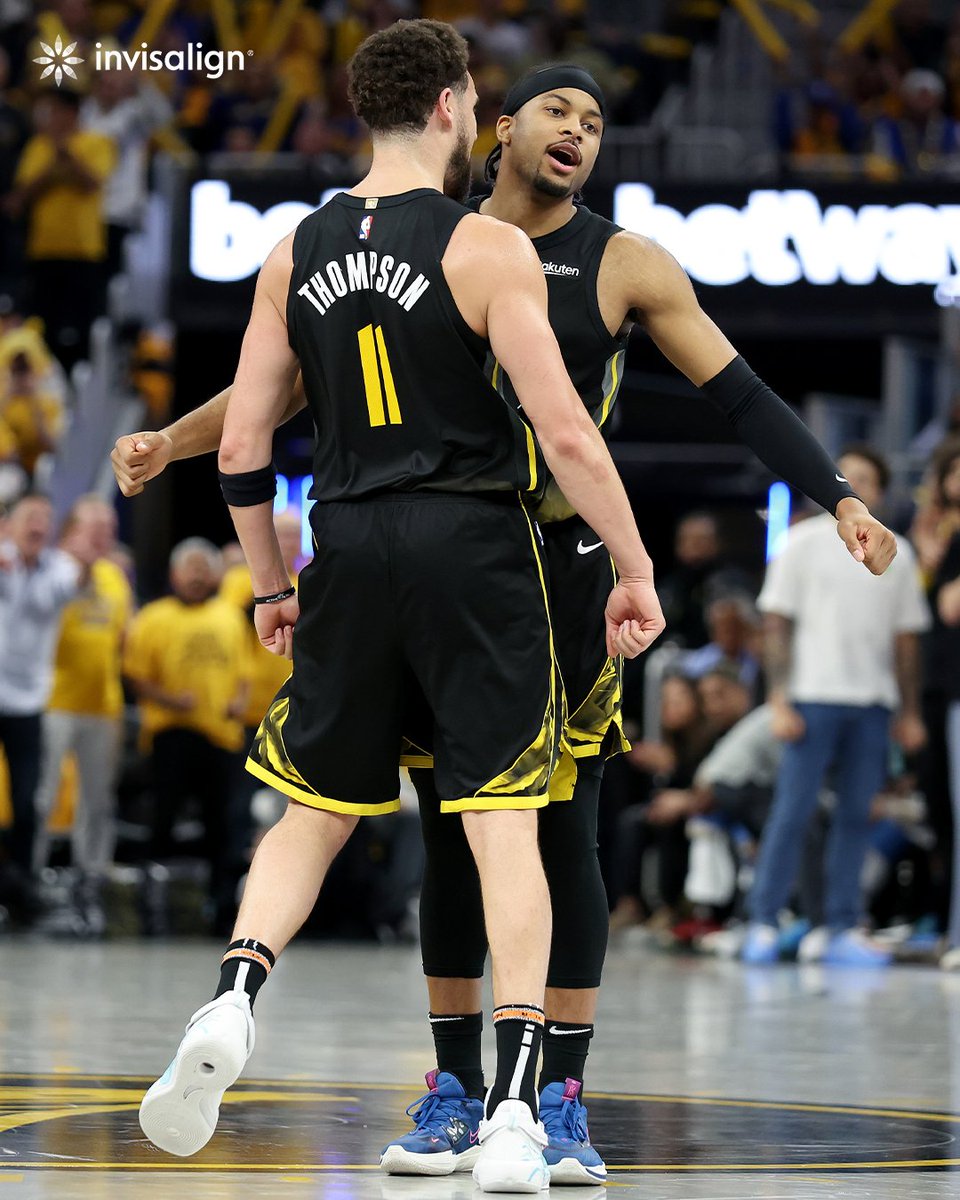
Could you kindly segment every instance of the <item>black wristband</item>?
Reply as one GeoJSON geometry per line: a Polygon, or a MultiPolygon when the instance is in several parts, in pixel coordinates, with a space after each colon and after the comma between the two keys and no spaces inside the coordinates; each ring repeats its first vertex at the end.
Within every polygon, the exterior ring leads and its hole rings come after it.
{"type": "Polygon", "coordinates": [[[254,597],[254,604],[257,605],[278,603],[291,597],[296,594],[296,587],[290,586],[289,588],[280,592],[268,596],[254,597]]]}
{"type": "Polygon", "coordinates": [[[218,471],[220,486],[225,502],[232,507],[250,507],[272,501],[276,494],[276,476],[274,466],[272,462],[265,466],[251,471],[230,474],[218,471]]]}

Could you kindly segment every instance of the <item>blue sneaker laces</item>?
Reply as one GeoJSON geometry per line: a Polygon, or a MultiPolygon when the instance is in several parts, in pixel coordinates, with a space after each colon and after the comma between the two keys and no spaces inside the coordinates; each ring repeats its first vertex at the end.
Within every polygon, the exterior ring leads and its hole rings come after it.
{"type": "Polygon", "coordinates": [[[436,1132],[445,1132],[444,1125],[446,1120],[456,1117],[464,1102],[465,1097],[441,1096],[438,1090],[434,1088],[414,1102],[406,1109],[406,1113],[413,1119],[415,1126],[414,1133],[426,1133],[433,1137],[436,1132]]]}
{"type": "Polygon", "coordinates": [[[542,1106],[540,1116],[550,1140],[567,1140],[583,1143],[589,1140],[585,1106],[581,1104],[577,1095],[571,1096],[567,1094],[558,1106],[548,1105],[542,1106]]]}

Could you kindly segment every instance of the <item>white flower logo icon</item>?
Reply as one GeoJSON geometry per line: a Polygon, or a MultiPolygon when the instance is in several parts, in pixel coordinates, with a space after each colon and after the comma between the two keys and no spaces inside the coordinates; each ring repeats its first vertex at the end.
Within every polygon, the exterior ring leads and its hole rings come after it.
{"type": "Polygon", "coordinates": [[[37,57],[32,61],[45,67],[39,79],[45,79],[53,72],[57,88],[59,88],[65,74],[74,80],[79,79],[72,67],[83,62],[84,58],[72,55],[77,45],[76,41],[65,47],[61,38],[58,33],[53,48],[41,40],[40,45],[44,52],[43,56],[37,57]]]}

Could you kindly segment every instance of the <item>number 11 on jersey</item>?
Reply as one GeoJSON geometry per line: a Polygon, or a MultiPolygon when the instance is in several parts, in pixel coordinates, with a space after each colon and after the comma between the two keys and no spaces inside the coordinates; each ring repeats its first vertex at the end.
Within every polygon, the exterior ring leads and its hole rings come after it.
{"type": "Polygon", "coordinates": [[[358,339],[369,417],[371,427],[402,424],[402,420],[391,368],[383,336],[382,327],[369,324],[358,331],[358,339]]]}

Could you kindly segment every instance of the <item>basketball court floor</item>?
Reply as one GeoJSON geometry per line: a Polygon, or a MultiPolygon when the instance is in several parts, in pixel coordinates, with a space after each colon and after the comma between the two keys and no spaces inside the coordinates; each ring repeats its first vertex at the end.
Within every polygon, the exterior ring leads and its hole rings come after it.
{"type": "MultiPolygon", "coordinates": [[[[423,1092],[422,1075],[433,1063],[416,949],[296,944],[284,957],[257,1001],[257,1045],[242,1082],[228,1096],[214,1140],[192,1160],[166,1157],[143,1139],[135,1116],[143,1090],[171,1058],[186,1019],[213,992],[221,946],[212,942],[61,944],[0,940],[0,1199],[100,1197],[293,1200],[476,1200],[470,1175],[438,1179],[385,1178],[376,1168],[379,1148],[409,1125],[403,1109],[423,1092]]],[[[575,1200],[799,1200],[960,1198],[960,980],[928,968],[899,967],[887,972],[785,967],[766,970],[618,947],[611,952],[587,1083],[593,1137],[611,1169],[608,1188],[552,1189],[575,1200]]],[[[487,1065],[493,1064],[492,1036],[487,1030],[487,1065]]]]}

